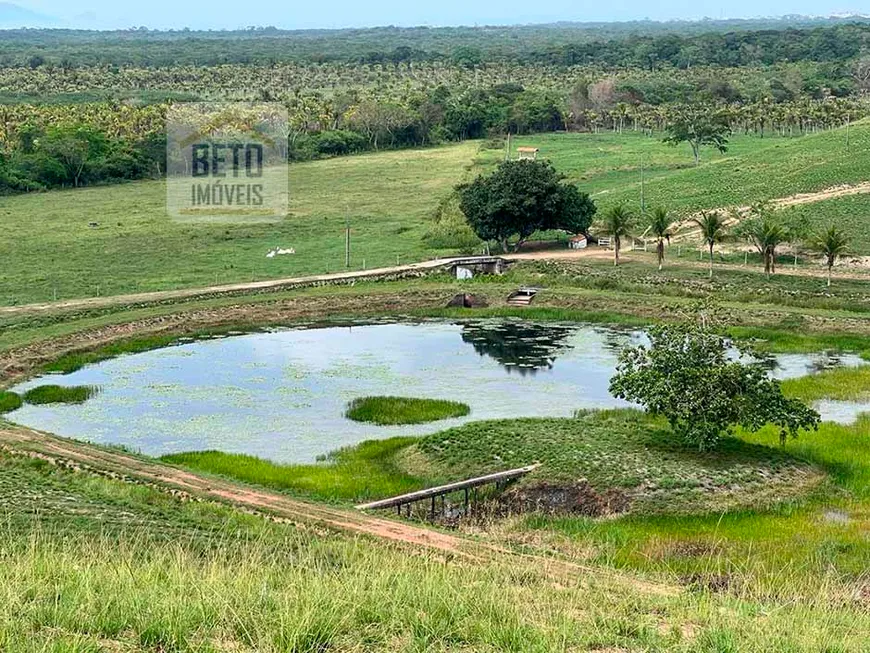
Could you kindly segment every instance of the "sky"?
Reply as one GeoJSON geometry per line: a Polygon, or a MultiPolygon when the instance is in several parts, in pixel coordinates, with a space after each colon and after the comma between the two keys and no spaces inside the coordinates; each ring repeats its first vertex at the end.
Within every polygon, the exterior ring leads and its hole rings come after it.
{"type": "Polygon", "coordinates": [[[739,18],[793,14],[824,15],[839,13],[870,13],[870,0],[700,0],[671,0],[655,2],[636,0],[618,0],[611,2],[584,0],[549,0],[543,3],[524,0],[438,0],[434,2],[421,2],[413,0],[333,0],[329,2],[301,2],[297,0],[259,0],[250,4],[234,0],[149,0],[145,2],[119,2],[115,0],[11,0],[21,7],[60,19],[65,26],[97,28],[126,28],[138,26],[160,29],[189,27],[195,29],[227,29],[270,25],[282,28],[332,28],[389,25],[411,26],[420,25],[439,26],[452,25],[517,24],[559,21],[622,21],[648,18],[654,20],[717,18],[739,18]]]}

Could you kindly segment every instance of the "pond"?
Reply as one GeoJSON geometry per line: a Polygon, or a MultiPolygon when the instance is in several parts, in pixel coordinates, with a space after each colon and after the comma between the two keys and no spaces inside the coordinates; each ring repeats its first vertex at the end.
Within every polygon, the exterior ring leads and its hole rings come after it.
{"type": "MultiPolygon", "coordinates": [[[[64,376],[52,375],[32,380],[13,389],[19,393],[43,383],[99,386],[99,394],[80,405],[27,405],[7,416],[16,423],[101,444],[121,444],[148,455],[210,449],[253,455],[280,462],[311,462],[324,453],[368,439],[426,434],[472,420],[521,416],[566,417],[583,408],[606,408],[627,405],[607,393],[620,349],[646,339],[641,331],[577,324],[543,324],[514,320],[476,320],[379,323],[279,330],[194,341],[144,353],[117,357],[64,376]],[[393,395],[450,399],[469,404],[469,417],[416,426],[386,427],[352,422],[344,417],[345,405],[354,398],[371,395],[393,395]]],[[[857,356],[788,355],[774,357],[771,372],[780,378],[805,375],[829,366],[862,364],[857,356]]],[[[832,416],[842,417],[842,408],[833,405],[832,416]]]]}

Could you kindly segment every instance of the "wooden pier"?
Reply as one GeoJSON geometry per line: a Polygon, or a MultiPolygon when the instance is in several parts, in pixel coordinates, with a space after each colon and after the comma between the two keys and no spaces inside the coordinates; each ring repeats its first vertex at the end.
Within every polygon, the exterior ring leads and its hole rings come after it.
{"type": "Polygon", "coordinates": [[[469,491],[483,485],[492,484],[499,486],[528,474],[538,468],[538,463],[526,467],[500,472],[434,487],[356,506],[360,510],[371,510],[396,508],[398,516],[402,515],[402,507],[407,505],[410,511],[411,504],[426,500],[431,500],[431,515],[435,515],[436,498],[457,492],[463,491],[465,510],[467,514],[469,505],[469,491]]]}

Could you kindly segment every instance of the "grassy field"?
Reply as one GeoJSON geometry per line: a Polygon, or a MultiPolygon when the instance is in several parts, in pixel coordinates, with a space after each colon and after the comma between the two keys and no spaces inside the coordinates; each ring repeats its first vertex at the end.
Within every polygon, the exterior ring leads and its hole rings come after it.
{"type": "Polygon", "coordinates": [[[422,260],[435,254],[422,242],[438,204],[464,176],[479,146],[476,142],[447,147],[347,157],[290,166],[291,216],[281,223],[252,225],[186,224],[172,221],[165,214],[165,184],[156,181],[0,198],[0,213],[4,227],[0,240],[0,303],[8,304],[208,285],[345,270],[345,220],[350,219],[352,234],[352,268],[385,266],[422,260]],[[296,254],[266,259],[267,252],[275,247],[295,248],[296,254]]]}
{"type": "Polygon", "coordinates": [[[405,473],[396,463],[394,454],[405,449],[415,439],[398,437],[386,440],[364,442],[358,446],[333,452],[322,461],[312,465],[280,465],[251,456],[214,451],[194,452],[167,455],[160,458],[165,462],[280,490],[288,490],[294,493],[327,501],[359,501],[396,495],[419,489],[425,480],[405,473]]]}
{"type": "Polygon", "coordinates": [[[335,651],[502,651],[523,652],[630,650],[712,653],[722,651],[861,651],[870,621],[860,602],[840,602],[823,587],[802,603],[714,590],[697,584],[681,586],[678,574],[663,572],[654,584],[647,578],[617,578],[604,569],[562,571],[538,560],[468,561],[432,554],[407,552],[372,541],[277,524],[211,503],[185,502],[150,488],[68,471],[44,463],[0,454],[0,501],[4,515],[0,545],[0,643],[7,652],[89,653],[103,650],[192,653],[255,650],[267,653],[335,651]]]}
{"type": "MultiPolygon", "coordinates": [[[[708,148],[703,150],[701,166],[693,167],[689,146],[672,147],[661,142],[661,138],[634,134],[576,134],[542,135],[515,139],[517,146],[532,145],[541,149],[540,156],[549,160],[595,199],[601,209],[620,203],[629,203],[638,211],[640,200],[642,163],[644,167],[646,206],[663,205],[679,213],[723,207],[747,205],[762,200],[788,197],[792,194],[816,191],[843,184],[860,183],[870,179],[870,160],[860,154],[870,148],[870,122],[866,121],[853,125],[847,149],[845,128],[796,138],[760,138],[735,134],[730,140],[728,152],[723,155],[708,148]]],[[[498,154],[486,151],[489,163],[498,160],[498,154]]]]}
{"type": "MultiPolygon", "coordinates": [[[[351,269],[406,263],[452,252],[447,244],[432,248],[422,237],[432,229],[433,215],[456,183],[493,167],[504,156],[500,149],[482,149],[478,141],[435,148],[370,154],[291,165],[291,216],[281,223],[261,225],[201,225],[176,223],[165,217],[165,194],[162,182],[146,182],[0,198],[0,212],[5,228],[0,236],[0,305],[210,285],[344,270],[344,220],[352,224],[351,269]],[[297,254],[266,259],[266,252],[277,246],[295,249],[297,254]]],[[[847,150],[843,129],[797,138],[764,138],[735,135],[726,154],[705,151],[701,166],[694,168],[688,148],[671,147],[641,133],[553,134],[519,138],[515,144],[540,146],[541,154],[593,196],[601,210],[624,201],[640,206],[640,169],[643,162],[647,205],[663,204],[680,213],[782,197],[870,179],[870,162],[859,154],[870,146],[870,122],[853,125],[847,150]]],[[[800,208],[819,226],[840,218],[853,235],[855,252],[862,253],[870,239],[862,217],[865,197],[834,200],[800,208]]]]}
{"type": "Polygon", "coordinates": [[[783,215],[788,218],[799,217],[806,220],[809,225],[817,231],[833,224],[844,230],[850,236],[849,253],[866,255],[870,250],[870,194],[862,194],[854,196],[837,198],[812,204],[789,207],[783,210],[783,215]]]}
{"type": "Polygon", "coordinates": [[[597,493],[616,491],[623,495],[629,510],[647,514],[658,512],[719,512],[749,506],[760,508],[766,503],[798,495],[819,480],[816,472],[799,461],[777,450],[748,445],[738,440],[728,440],[717,453],[699,453],[676,441],[666,424],[647,418],[636,410],[619,411],[583,411],[574,419],[522,419],[472,423],[423,438],[414,447],[425,460],[424,467],[443,477],[462,478],[538,463],[543,467],[523,481],[533,485],[540,481],[568,483],[576,479],[585,479],[597,493]]]}

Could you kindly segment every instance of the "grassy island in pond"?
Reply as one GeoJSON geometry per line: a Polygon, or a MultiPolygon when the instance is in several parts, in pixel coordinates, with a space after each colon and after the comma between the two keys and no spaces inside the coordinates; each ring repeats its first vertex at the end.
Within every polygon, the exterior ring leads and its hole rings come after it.
{"type": "Polygon", "coordinates": [[[21,407],[23,402],[20,396],[15,393],[6,391],[0,391],[0,414],[13,411],[21,407]]]}
{"type": "Polygon", "coordinates": [[[350,402],[345,416],[354,421],[374,423],[380,425],[390,425],[421,424],[451,418],[462,417],[470,414],[470,408],[463,403],[443,400],[408,398],[398,397],[363,397],[350,402]]]}
{"type": "Polygon", "coordinates": [[[99,391],[95,386],[74,386],[42,385],[25,392],[23,399],[28,403],[36,405],[62,403],[74,404],[83,403],[93,396],[99,391]]]}

